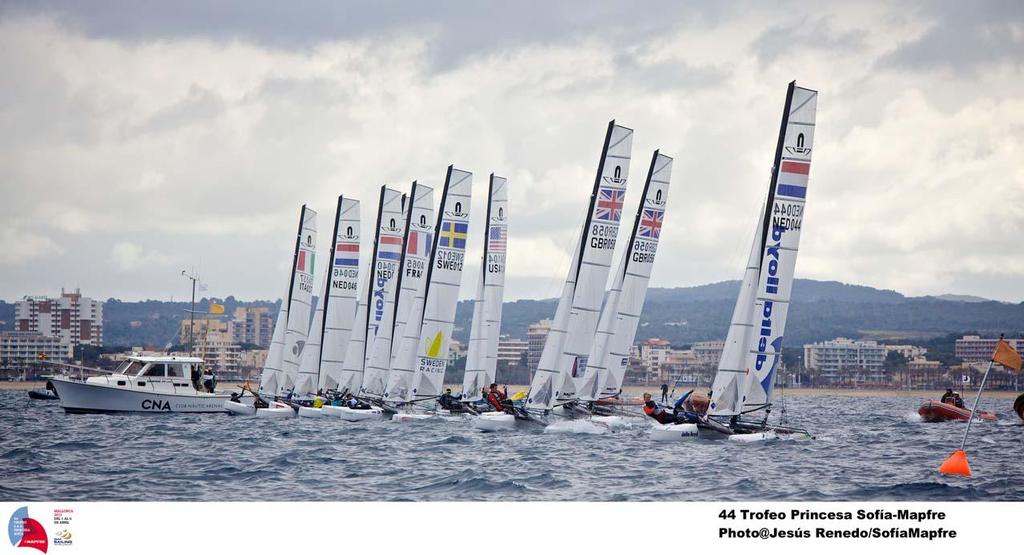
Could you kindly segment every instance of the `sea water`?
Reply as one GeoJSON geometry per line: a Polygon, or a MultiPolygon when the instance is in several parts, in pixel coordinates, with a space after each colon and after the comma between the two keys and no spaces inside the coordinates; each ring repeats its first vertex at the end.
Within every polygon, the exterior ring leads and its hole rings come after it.
{"type": "Polygon", "coordinates": [[[937,466],[959,446],[965,423],[924,423],[908,417],[925,398],[802,396],[786,399],[787,421],[810,429],[816,440],[777,440],[751,444],[698,440],[674,443],[651,442],[648,422],[640,419],[601,434],[577,425],[564,425],[553,433],[536,430],[484,434],[463,420],[435,420],[401,424],[385,420],[352,424],[334,419],[259,420],[222,414],[188,415],[68,415],[54,402],[30,401],[24,391],[0,391],[0,500],[118,500],[163,501],[325,500],[338,501],[402,500],[617,501],[784,500],[844,501],[849,500],[1024,500],[1024,427],[1011,411],[1012,399],[983,400],[983,409],[999,413],[999,423],[973,423],[968,451],[973,478],[939,476],[937,466]]]}

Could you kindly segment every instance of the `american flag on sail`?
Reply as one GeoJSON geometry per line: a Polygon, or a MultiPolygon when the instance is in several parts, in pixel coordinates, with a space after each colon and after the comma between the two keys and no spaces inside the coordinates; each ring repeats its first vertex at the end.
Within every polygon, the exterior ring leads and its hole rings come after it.
{"type": "Polygon", "coordinates": [[[810,165],[810,161],[794,160],[783,160],[781,163],[776,192],[778,195],[802,199],[805,198],[810,165]]]}
{"type": "Polygon", "coordinates": [[[644,209],[641,218],[638,229],[638,236],[651,239],[659,239],[663,221],[664,211],[660,210],[644,209]]]}
{"type": "Polygon", "coordinates": [[[625,191],[620,189],[606,188],[602,187],[599,191],[599,195],[595,211],[595,218],[599,220],[614,222],[618,222],[621,217],[623,203],[625,195],[625,191]]]}
{"type": "Polygon", "coordinates": [[[505,252],[507,245],[507,228],[503,225],[495,225],[490,227],[488,235],[488,250],[496,252],[505,252]]]}
{"type": "Polygon", "coordinates": [[[408,241],[407,250],[407,254],[421,256],[428,256],[431,245],[432,234],[418,231],[410,231],[408,241]]]}
{"type": "Polygon", "coordinates": [[[359,246],[359,242],[338,242],[336,245],[335,260],[335,266],[358,266],[359,246]]]}

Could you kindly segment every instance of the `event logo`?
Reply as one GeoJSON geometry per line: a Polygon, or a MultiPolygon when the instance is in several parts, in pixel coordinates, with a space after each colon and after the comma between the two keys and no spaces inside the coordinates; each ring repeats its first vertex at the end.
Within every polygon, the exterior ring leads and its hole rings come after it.
{"type": "Polygon", "coordinates": [[[36,549],[44,553],[48,551],[48,537],[41,523],[36,520],[29,517],[28,511],[27,507],[21,507],[14,512],[10,518],[8,528],[8,534],[12,546],[17,547],[27,547],[36,549]]]}

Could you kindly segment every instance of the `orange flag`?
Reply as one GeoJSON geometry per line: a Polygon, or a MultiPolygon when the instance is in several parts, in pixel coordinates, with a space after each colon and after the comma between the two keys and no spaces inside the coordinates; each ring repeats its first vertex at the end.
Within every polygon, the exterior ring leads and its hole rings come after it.
{"type": "Polygon", "coordinates": [[[991,360],[1015,371],[1021,371],[1022,365],[1022,360],[1021,355],[1014,350],[1005,340],[1000,339],[997,343],[996,350],[991,360]]]}

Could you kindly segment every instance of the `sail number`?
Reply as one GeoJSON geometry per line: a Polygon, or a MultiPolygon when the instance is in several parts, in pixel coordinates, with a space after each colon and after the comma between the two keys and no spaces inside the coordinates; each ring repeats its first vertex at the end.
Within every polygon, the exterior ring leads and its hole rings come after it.
{"type": "Polygon", "coordinates": [[[800,230],[802,223],[802,213],[804,206],[801,204],[775,201],[772,212],[772,227],[780,227],[786,230],[800,230]]]}
{"type": "Polygon", "coordinates": [[[591,228],[590,239],[590,247],[596,249],[615,249],[616,238],[618,231],[618,226],[599,224],[593,224],[591,228]]]}

